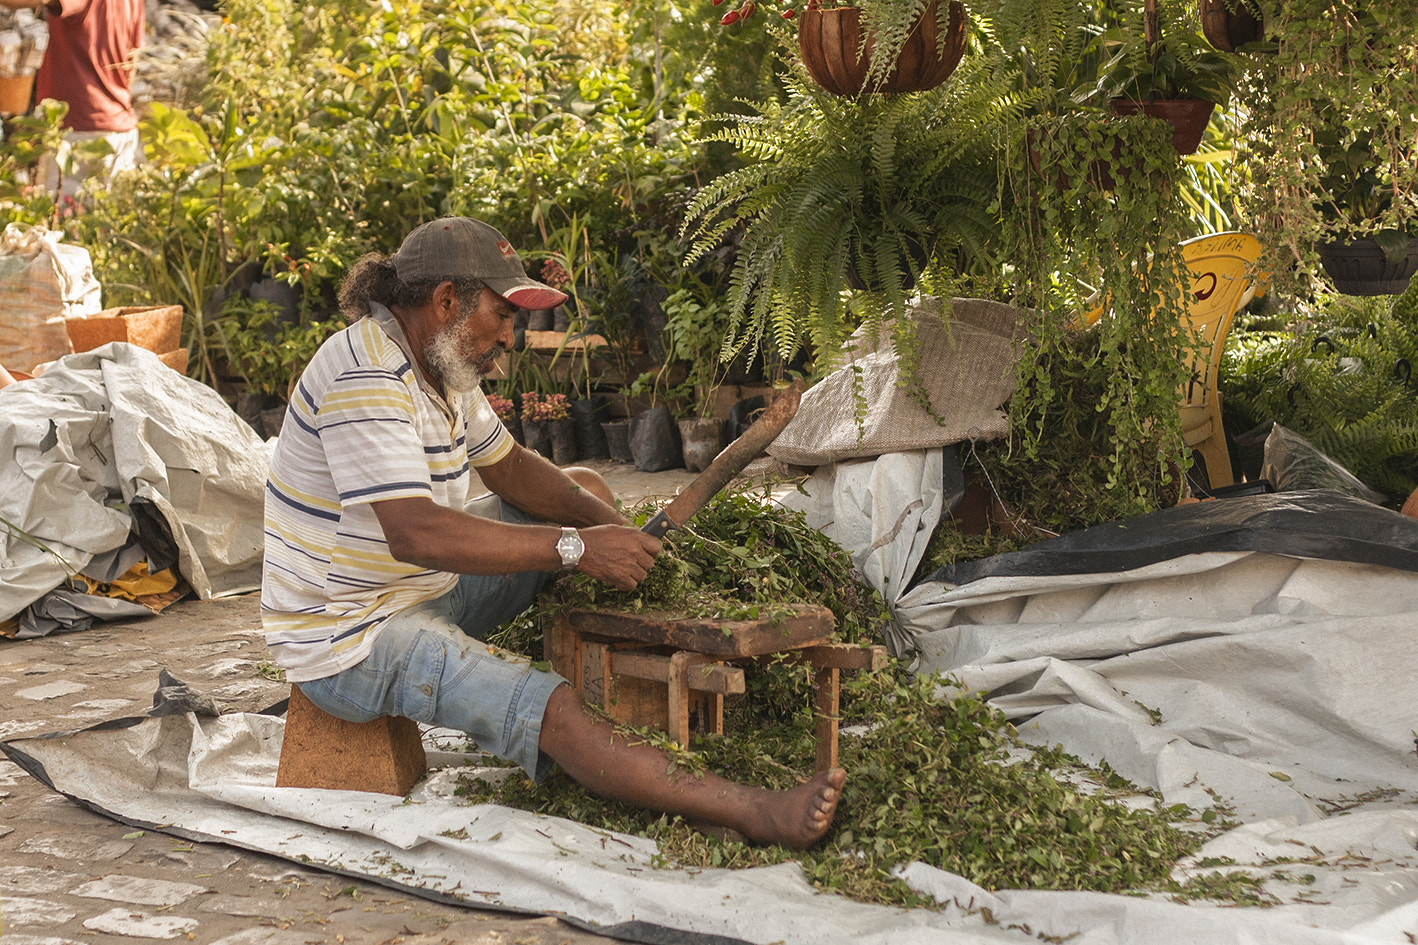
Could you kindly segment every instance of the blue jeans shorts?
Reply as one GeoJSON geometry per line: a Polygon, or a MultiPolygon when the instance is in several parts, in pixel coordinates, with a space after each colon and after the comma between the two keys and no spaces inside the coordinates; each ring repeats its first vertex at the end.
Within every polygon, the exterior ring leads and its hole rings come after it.
{"type": "MultiPolygon", "coordinates": [[[[298,684],[303,693],[319,708],[347,721],[364,722],[382,715],[406,717],[422,723],[463,731],[484,750],[520,765],[537,782],[548,774],[553,762],[538,750],[542,721],[550,694],[565,681],[560,675],[534,668],[530,660],[481,642],[492,630],[524,611],[555,572],[523,572],[497,576],[460,576],[458,584],[445,595],[403,611],[380,627],[369,655],[357,665],[332,676],[298,684]]],[[[491,496],[493,501],[480,506],[470,502],[469,511],[510,522],[529,523],[535,520],[491,496]]]]}

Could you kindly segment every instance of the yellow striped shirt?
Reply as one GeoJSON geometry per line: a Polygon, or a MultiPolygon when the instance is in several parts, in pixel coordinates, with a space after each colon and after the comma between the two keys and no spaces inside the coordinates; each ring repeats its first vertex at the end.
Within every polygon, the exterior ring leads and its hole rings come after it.
{"type": "Polygon", "coordinates": [[[273,457],[265,504],[265,556],[262,591],[262,624],[272,656],[292,683],[322,678],[357,664],[367,655],[383,621],[412,605],[438,596],[453,588],[458,576],[400,562],[391,555],[371,503],[396,498],[427,495],[440,505],[461,510],[469,499],[470,467],[487,466],[505,457],[514,444],[480,390],[459,396],[451,405],[422,378],[410,355],[402,330],[388,309],[375,303],[374,313],[325,341],[304,371],[292,397],[273,457]]]}

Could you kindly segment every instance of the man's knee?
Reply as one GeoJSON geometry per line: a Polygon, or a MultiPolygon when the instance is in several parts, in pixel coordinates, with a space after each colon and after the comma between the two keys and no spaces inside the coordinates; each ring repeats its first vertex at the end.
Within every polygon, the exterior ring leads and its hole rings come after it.
{"type": "Polygon", "coordinates": [[[563,470],[577,485],[593,494],[614,508],[615,502],[614,494],[605,480],[598,472],[587,467],[573,466],[567,467],[563,470]]]}

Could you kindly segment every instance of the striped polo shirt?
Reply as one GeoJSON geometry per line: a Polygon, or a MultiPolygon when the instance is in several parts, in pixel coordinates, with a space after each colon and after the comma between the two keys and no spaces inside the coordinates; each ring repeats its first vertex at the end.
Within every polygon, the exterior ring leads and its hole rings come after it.
{"type": "Polygon", "coordinates": [[[450,591],[458,576],[403,563],[392,557],[371,502],[426,495],[442,506],[462,509],[469,498],[470,466],[488,466],[507,456],[514,443],[480,390],[456,397],[450,405],[413,364],[401,327],[388,310],[375,302],[372,314],[325,341],[297,383],[274,453],[265,501],[265,553],[261,605],[264,632],[273,658],[292,683],[322,678],[358,664],[368,653],[382,623],[401,610],[450,591]]]}

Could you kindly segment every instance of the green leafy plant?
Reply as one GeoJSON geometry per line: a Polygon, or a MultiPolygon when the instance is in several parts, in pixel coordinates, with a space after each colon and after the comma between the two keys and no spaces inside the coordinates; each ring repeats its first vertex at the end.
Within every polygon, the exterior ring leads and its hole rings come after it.
{"type": "Polygon", "coordinates": [[[1012,189],[1017,215],[1008,219],[1019,301],[1033,313],[1032,344],[1020,360],[1006,464],[1060,493],[1051,500],[1018,503],[1055,531],[1153,510],[1176,499],[1180,476],[1190,462],[1182,445],[1177,404],[1194,340],[1186,324],[1186,289],[1189,285],[1179,246],[1188,234],[1188,212],[1178,196],[1180,170],[1167,125],[1139,115],[1119,117],[1089,111],[1033,120],[1014,135],[1006,186],[1012,189]]]}
{"type": "Polygon", "coordinates": [[[1418,22],[1395,9],[1355,0],[1293,0],[1267,6],[1266,29],[1276,53],[1254,63],[1247,97],[1248,119],[1236,141],[1248,172],[1242,197],[1256,235],[1274,253],[1273,270],[1279,290],[1314,291],[1315,244],[1370,236],[1394,257],[1407,250],[1408,238],[1418,232],[1418,170],[1414,142],[1418,137],[1418,77],[1409,66],[1418,54],[1418,22]]]}
{"type": "Polygon", "coordinates": [[[727,319],[727,305],[716,298],[706,299],[712,292],[684,287],[672,292],[661,305],[666,319],[666,364],[679,361],[685,365],[684,385],[688,392],[687,402],[696,405],[692,411],[706,417],[713,402],[711,394],[724,370],[720,362],[723,345],[723,326],[727,319]]]}
{"type": "MultiPolygon", "coordinates": [[[[659,557],[650,577],[633,591],[623,592],[579,574],[566,575],[554,586],[539,619],[563,608],[579,606],[632,612],[654,610],[727,619],[755,619],[782,605],[812,603],[827,607],[834,614],[834,636],[846,642],[879,641],[886,610],[879,593],[863,582],[847,554],[821,531],[807,526],[803,514],[764,501],[763,496],[743,487],[727,489],[713,497],[688,525],[665,536],[666,552],[659,557]]],[[[510,649],[537,655],[540,649],[538,623],[525,620],[494,641],[510,649]]],[[[627,510],[632,521],[642,525],[656,510],[651,504],[627,510]]]]}
{"type": "Polygon", "coordinates": [[[1007,95],[1007,80],[966,64],[952,82],[926,93],[852,99],[831,96],[790,75],[788,101],[755,102],[752,116],[722,116],[708,139],[732,142],[748,163],[709,182],[692,201],[683,233],[694,242],[689,260],[699,259],[729,237],[740,239],[729,288],[724,355],[773,348],[787,362],[803,347],[810,349],[820,372],[839,358],[842,341],[863,321],[879,327],[891,320],[899,351],[914,351],[911,319],[903,318],[913,286],[941,288],[958,274],[992,272],[998,264],[1000,241],[997,219],[990,209],[994,188],[992,129],[1018,117],[1018,102],[1007,95]]]}
{"type": "MultiPolygon", "coordinates": [[[[976,696],[951,694],[934,678],[909,679],[898,669],[859,676],[844,685],[844,721],[868,725],[842,733],[839,758],[850,773],[832,829],[819,845],[805,852],[714,839],[695,832],[681,821],[593,798],[558,770],[540,786],[516,774],[495,784],[464,775],[457,793],[473,804],[488,801],[650,837],[659,843],[661,866],[745,868],[795,860],[815,887],[863,901],[905,906],[935,905],[894,876],[899,867],[918,861],[958,874],[988,889],[1083,889],[1111,892],[1182,891],[1167,875],[1178,859],[1198,847],[1209,831],[1179,828],[1192,813],[1185,808],[1156,809],[1119,803],[1121,796],[1138,791],[1106,770],[1090,770],[1057,751],[1019,752],[1011,727],[976,696]],[[1080,790],[1062,775],[1090,781],[1089,790],[1080,790]]],[[[754,715],[732,733],[696,739],[694,754],[675,752],[675,763],[691,773],[706,768],[733,771],[736,778],[783,789],[799,782],[812,763],[810,718],[777,725],[754,715]]],[[[1198,898],[1254,900],[1260,881],[1247,876],[1227,885],[1212,878],[1207,890],[1189,889],[1198,898]]],[[[637,734],[674,750],[651,731],[637,734]]]]}
{"type": "Polygon", "coordinates": [[[333,333],[348,326],[342,317],[328,322],[313,321],[307,325],[279,323],[277,308],[266,302],[237,300],[224,310],[225,318],[215,323],[220,334],[228,364],[237,371],[248,391],[287,401],[291,386],[318,349],[333,333]]]}
{"type": "Polygon", "coordinates": [[[1113,10],[1117,23],[1104,31],[1097,39],[1104,60],[1096,84],[1079,89],[1073,98],[1078,102],[1123,98],[1138,102],[1158,100],[1201,99],[1225,108],[1232,96],[1237,80],[1237,67],[1232,56],[1212,48],[1201,34],[1194,3],[1183,4],[1174,0],[1158,4],[1159,20],[1155,35],[1149,35],[1146,28],[1147,17],[1140,3],[1128,3],[1123,10],[1113,10]]]}
{"type": "Polygon", "coordinates": [[[83,207],[71,201],[58,200],[33,184],[41,154],[56,152],[65,135],[62,121],[68,109],[67,104],[45,99],[31,115],[18,115],[5,119],[4,134],[0,139],[0,214],[6,224],[13,222],[23,225],[43,225],[56,230],[64,228],[74,213],[83,211],[83,207]]]}
{"type": "Polygon", "coordinates": [[[1326,295],[1297,331],[1275,331],[1251,327],[1256,319],[1246,319],[1228,341],[1220,374],[1226,425],[1238,434],[1272,419],[1295,432],[1369,486],[1399,504],[1418,486],[1418,400],[1414,397],[1412,365],[1418,364],[1418,281],[1400,296],[1366,298],[1326,295]]]}

